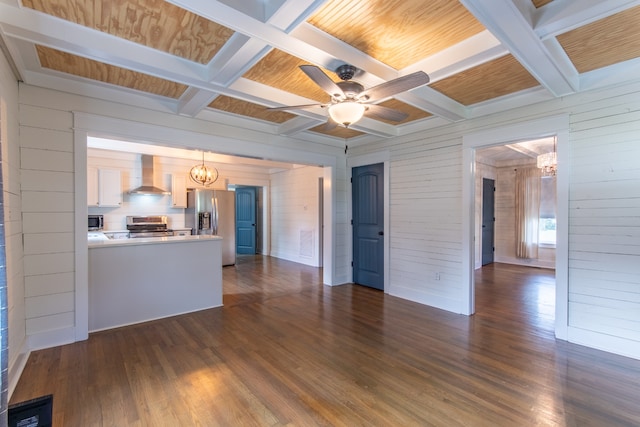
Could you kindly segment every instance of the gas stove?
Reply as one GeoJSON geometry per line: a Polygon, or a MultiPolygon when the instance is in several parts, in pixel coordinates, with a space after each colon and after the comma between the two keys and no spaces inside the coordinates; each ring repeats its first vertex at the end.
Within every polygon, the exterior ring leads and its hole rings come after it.
{"type": "Polygon", "coordinates": [[[130,238],[159,237],[164,237],[173,236],[173,231],[168,228],[168,223],[167,216],[126,216],[127,224],[127,228],[130,238]]]}

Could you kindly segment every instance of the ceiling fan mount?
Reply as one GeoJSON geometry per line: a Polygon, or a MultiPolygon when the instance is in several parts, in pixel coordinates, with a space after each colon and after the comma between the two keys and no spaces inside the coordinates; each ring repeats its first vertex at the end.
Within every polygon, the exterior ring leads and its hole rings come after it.
{"type": "Polygon", "coordinates": [[[357,70],[356,67],[348,64],[346,64],[339,66],[335,71],[335,72],[341,80],[347,81],[353,78],[357,70]]]}
{"type": "Polygon", "coordinates": [[[400,122],[409,116],[405,113],[376,104],[399,93],[413,89],[428,83],[430,79],[425,72],[419,71],[391,80],[370,88],[366,89],[359,83],[351,80],[358,70],[350,64],[345,64],[338,67],[335,72],[342,81],[336,83],[318,67],[313,65],[301,65],[300,69],[323,90],[331,96],[330,102],[323,104],[314,104],[268,108],[272,110],[293,110],[321,108],[327,108],[331,120],[326,124],[331,127],[340,124],[347,127],[359,120],[364,115],[369,115],[385,120],[400,122]]]}

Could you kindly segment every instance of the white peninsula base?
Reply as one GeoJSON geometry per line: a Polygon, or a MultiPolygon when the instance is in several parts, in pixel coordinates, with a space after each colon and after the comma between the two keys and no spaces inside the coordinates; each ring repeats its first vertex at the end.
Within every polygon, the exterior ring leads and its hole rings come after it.
{"type": "Polygon", "coordinates": [[[93,332],[214,307],[222,306],[222,281],[221,238],[214,236],[190,236],[183,238],[131,239],[89,245],[89,331],[93,332]]]}

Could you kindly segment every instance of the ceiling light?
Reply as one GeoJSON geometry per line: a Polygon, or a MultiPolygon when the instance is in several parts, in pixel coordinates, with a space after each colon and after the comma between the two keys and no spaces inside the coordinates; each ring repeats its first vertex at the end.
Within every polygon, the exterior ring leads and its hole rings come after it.
{"type": "Polygon", "coordinates": [[[557,171],[557,164],[556,141],[554,137],[554,150],[555,151],[543,154],[537,156],[537,167],[542,170],[542,174],[545,176],[555,176],[557,171]]]}
{"type": "Polygon", "coordinates": [[[202,163],[194,166],[190,169],[189,175],[192,181],[205,187],[210,185],[215,182],[218,178],[218,172],[216,168],[211,167],[207,167],[204,163],[204,151],[202,154],[202,163]]]}
{"type": "Polygon", "coordinates": [[[334,122],[344,125],[346,127],[356,122],[362,118],[366,108],[363,104],[356,102],[347,100],[342,102],[330,105],[328,110],[331,118],[334,122]]]}

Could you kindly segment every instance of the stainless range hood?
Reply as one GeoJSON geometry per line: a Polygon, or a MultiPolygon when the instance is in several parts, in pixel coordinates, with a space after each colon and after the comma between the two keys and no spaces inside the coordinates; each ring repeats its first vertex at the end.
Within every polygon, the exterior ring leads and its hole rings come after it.
{"type": "Polygon", "coordinates": [[[129,194],[158,195],[166,195],[171,194],[170,192],[155,186],[153,181],[154,171],[154,156],[142,154],[141,156],[142,170],[142,185],[129,191],[129,194]]]}

